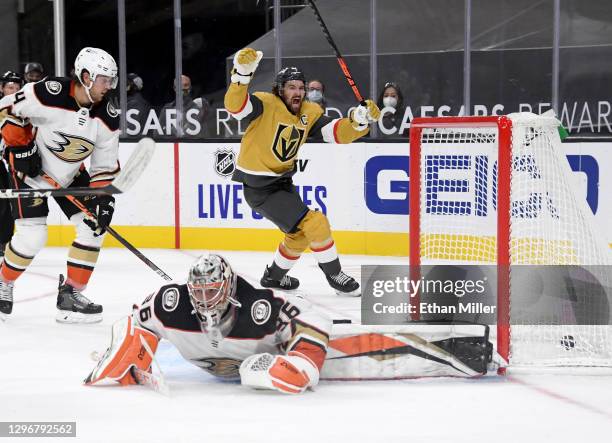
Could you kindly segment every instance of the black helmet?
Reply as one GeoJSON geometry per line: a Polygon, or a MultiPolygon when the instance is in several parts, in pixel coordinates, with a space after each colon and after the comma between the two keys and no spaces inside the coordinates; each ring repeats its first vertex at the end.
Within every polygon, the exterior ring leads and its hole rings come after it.
{"type": "Polygon", "coordinates": [[[5,83],[14,82],[14,83],[18,83],[22,86],[23,86],[25,82],[23,77],[19,74],[13,71],[6,71],[0,78],[0,83],[1,83],[3,87],[5,83]]]}
{"type": "Polygon", "coordinates": [[[298,68],[293,66],[291,67],[286,67],[280,70],[277,74],[275,79],[274,90],[276,94],[280,96],[280,92],[284,85],[287,81],[296,80],[300,80],[306,84],[306,80],[303,72],[298,68]]]}
{"type": "Polygon", "coordinates": [[[24,73],[27,74],[33,71],[37,71],[41,73],[42,75],[44,72],[44,70],[41,64],[37,62],[30,62],[25,65],[24,73]]]}

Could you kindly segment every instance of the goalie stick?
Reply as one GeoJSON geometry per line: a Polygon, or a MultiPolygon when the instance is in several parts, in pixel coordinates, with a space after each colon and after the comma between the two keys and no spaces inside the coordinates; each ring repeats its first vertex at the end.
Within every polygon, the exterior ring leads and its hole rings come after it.
{"type": "Polygon", "coordinates": [[[133,186],[152,159],[155,149],[155,142],[149,138],[143,138],[138,142],[137,147],[117,176],[110,185],[97,188],[84,187],[41,189],[0,189],[0,198],[27,198],[81,196],[90,195],[108,195],[124,193],[133,186]]]}
{"type": "Polygon", "coordinates": [[[368,106],[367,105],[356,84],[351,74],[345,61],[333,39],[314,1],[315,0],[306,0],[312,9],[326,39],[334,51],[339,65],[347,81],[359,103],[364,106],[368,106]]]}
{"type": "MultiPolygon", "coordinates": [[[[145,386],[156,392],[169,397],[170,395],[170,388],[166,382],[160,367],[153,354],[152,360],[158,372],[159,373],[148,372],[134,366],[130,367],[130,373],[140,386],[141,385],[145,386]]],[[[93,351],[90,356],[93,361],[98,362],[102,359],[102,354],[97,351],[93,351]]],[[[150,347],[145,348],[146,352],[150,352],[150,347]]]]}

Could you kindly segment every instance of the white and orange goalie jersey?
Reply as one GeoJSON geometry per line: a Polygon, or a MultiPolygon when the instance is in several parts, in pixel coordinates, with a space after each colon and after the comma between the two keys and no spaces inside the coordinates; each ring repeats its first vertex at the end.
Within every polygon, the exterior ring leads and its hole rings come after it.
{"type": "Polygon", "coordinates": [[[137,324],[172,343],[186,360],[218,377],[229,378],[238,378],[241,363],[248,357],[263,353],[288,355],[298,353],[311,361],[320,370],[325,359],[331,326],[331,319],[312,308],[311,304],[301,297],[277,293],[267,289],[256,289],[239,275],[237,279],[236,297],[241,307],[230,306],[232,320],[221,324],[222,338],[205,330],[190,301],[186,284],[171,284],[163,286],[155,293],[146,298],[133,315],[137,324]]]}
{"type": "Polygon", "coordinates": [[[133,366],[143,371],[149,371],[158,340],[162,338],[169,340],[186,360],[218,377],[230,379],[240,378],[243,385],[263,389],[272,389],[287,393],[298,393],[316,385],[320,379],[337,380],[392,379],[434,376],[449,376],[470,377],[485,374],[491,362],[492,348],[488,340],[488,325],[419,325],[370,327],[350,324],[336,325],[331,340],[332,320],[301,297],[255,288],[239,276],[235,297],[241,306],[231,305],[218,331],[207,331],[191,304],[187,285],[174,283],[163,286],[144,300],[134,311],[132,317],[126,317],[114,326],[111,347],[85,382],[93,385],[106,378],[125,384],[137,383],[129,369],[133,366]]]}

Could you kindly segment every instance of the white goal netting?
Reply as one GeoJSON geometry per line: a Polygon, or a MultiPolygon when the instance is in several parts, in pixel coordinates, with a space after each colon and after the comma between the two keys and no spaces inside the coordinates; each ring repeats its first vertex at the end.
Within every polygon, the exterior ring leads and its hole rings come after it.
{"type": "MultiPolygon", "coordinates": [[[[418,236],[411,232],[411,241],[418,241],[420,248],[419,264],[453,263],[498,264],[507,260],[510,266],[507,288],[501,290],[500,303],[506,303],[509,314],[509,356],[511,365],[568,366],[612,366],[612,335],[610,298],[612,279],[609,275],[610,250],[594,223],[593,214],[563,151],[557,130],[559,122],[555,119],[527,114],[513,114],[507,119],[486,119],[455,118],[446,122],[442,119],[421,119],[418,123],[420,128],[419,149],[411,148],[411,162],[414,151],[420,154],[420,179],[418,236]],[[507,168],[500,167],[500,153],[506,150],[507,168]],[[502,127],[511,121],[511,131],[505,136],[502,127]],[[506,208],[507,212],[500,213],[497,207],[506,208]]],[[[508,320],[499,317],[498,323],[507,324],[508,320]]],[[[498,334],[508,335],[502,328],[498,334]]]]}

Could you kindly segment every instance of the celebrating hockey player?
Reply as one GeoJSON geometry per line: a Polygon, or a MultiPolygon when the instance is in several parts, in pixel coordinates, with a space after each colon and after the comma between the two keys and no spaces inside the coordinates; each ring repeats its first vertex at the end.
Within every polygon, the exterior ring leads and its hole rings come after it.
{"type": "Polygon", "coordinates": [[[268,289],[256,289],[236,273],[223,257],[212,253],[198,258],[190,268],[186,284],[167,284],[146,298],[140,306],[134,309],[133,314],[114,324],[111,345],[90,375],[85,380],[85,384],[94,384],[106,379],[115,380],[123,385],[136,384],[133,368],[143,371],[149,370],[159,339],[169,339],[187,361],[219,377],[226,378],[240,378],[242,384],[254,388],[275,390],[286,393],[298,393],[317,385],[321,368],[325,359],[332,320],[316,311],[302,297],[277,294],[268,289]]]}
{"type": "MultiPolygon", "coordinates": [[[[48,78],[40,82],[27,84],[19,91],[0,100],[0,111],[7,110],[7,116],[2,126],[2,137],[6,146],[4,156],[10,168],[13,189],[82,186],[98,187],[108,185],[119,171],[118,154],[119,122],[118,113],[106,96],[117,84],[117,66],[112,56],[101,49],[87,47],[80,51],[74,63],[75,79],[61,78],[48,78]],[[82,162],[90,157],[89,173],[84,169],[82,162]]],[[[57,305],[57,322],[101,322],[102,306],[91,302],[82,294],[95,267],[106,227],[110,224],[114,210],[114,198],[110,196],[92,196],[82,201],[94,217],[88,218],[67,198],[55,198],[64,213],[76,227],[77,235],[68,252],[67,279],[60,277],[57,305]]],[[[47,239],[46,218],[49,212],[47,198],[20,198],[11,202],[16,231],[5,251],[4,260],[0,268],[0,315],[12,313],[14,283],[22,274],[45,244],[47,239]]]]}
{"type": "Polygon", "coordinates": [[[306,79],[302,71],[295,67],[287,67],[278,72],[273,87],[273,93],[257,92],[249,95],[248,86],[264,53],[246,47],[235,54],[230,86],[226,93],[224,103],[227,110],[237,119],[247,119],[248,125],[242,140],[234,180],[243,183],[245,198],[250,207],[274,223],[286,236],[276,251],[272,265],[266,267],[261,282],[261,286],[291,290],[299,287],[299,280],[286,274],[308,247],[312,250],[331,287],[339,294],[359,295],[359,284],[342,270],[327,217],[320,212],[311,210],[305,205],[292,182],[298,151],[308,136],[321,136],[326,143],[350,143],[369,133],[369,124],[378,120],[381,112],[373,101],[367,99],[366,106],[358,105],[347,118],[333,119],[323,116],[324,110],[318,104],[304,100],[306,79]]]}

